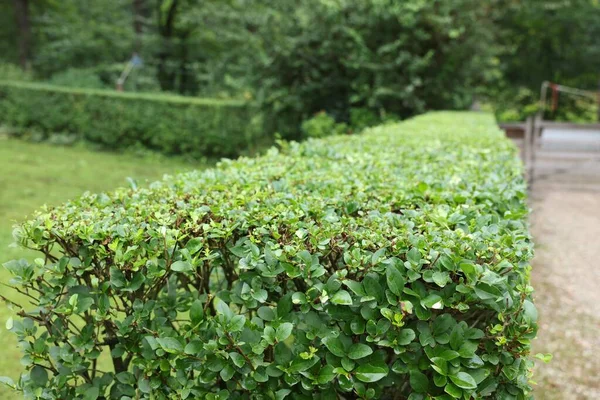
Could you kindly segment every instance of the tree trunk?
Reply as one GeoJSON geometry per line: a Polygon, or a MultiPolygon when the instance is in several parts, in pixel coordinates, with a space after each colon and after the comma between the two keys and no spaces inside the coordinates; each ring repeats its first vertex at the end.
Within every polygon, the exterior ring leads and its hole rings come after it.
{"type": "Polygon", "coordinates": [[[13,0],[14,2],[15,14],[18,31],[18,36],[17,38],[18,44],[19,62],[23,70],[27,70],[29,67],[31,48],[30,50],[31,42],[31,34],[29,16],[29,7],[28,0],[13,0]]]}
{"type": "Polygon", "coordinates": [[[172,91],[176,89],[175,84],[176,74],[173,70],[172,66],[168,65],[170,59],[174,53],[174,49],[176,45],[174,42],[175,24],[175,19],[177,12],[178,5],[178,0],[172,0],[172,1],[165,15],[163,15],[163,11],[160,6],[161,2],[158,2],[158,26],[162,41],[161,48],[158,53],[158,57],[159,61],[158,66],[157,77],[162,90],[168,91],[172,91]]]}
{"type": "Polygon", "coordinates": [[[146,0],[132,0],[133,10],[133,27],[135,35],[134,51],[139,53],[142,47],[142,38],[143,34],[144,22],[150,16],[149,12],[149,8],[147,7],[146,0]]]}

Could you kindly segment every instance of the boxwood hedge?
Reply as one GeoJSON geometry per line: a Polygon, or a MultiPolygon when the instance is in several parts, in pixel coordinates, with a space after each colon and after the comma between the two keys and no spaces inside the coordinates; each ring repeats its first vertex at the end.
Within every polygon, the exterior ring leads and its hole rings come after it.
{"type": "Polygon", "coordinates": [[[215,169],[170,177],[145,189],[124,189],[112,193],[88,194],[61,207],[44,210],[14,230],[17,242],[41,255],[36,261],[16,260],[5,264],[14,276],[13,283],[32,300],[10,327],[20,340],[27,370],[14,385],[30,398],[205,399],[467,399],[474,398],[521,399],[530,398],[530,340],[535,337],[537,313],[532,303],[529,276],[532,245],[527,227],[526,190],[515,147],[500,133],[490,115],[473,113],[433,113],[398,124],[376,127],[358,136],[337,136],[301,143],[282,143],[262,157],[223,162],[215,169]]]}
{"type": "Polygon", "coordinates": [[[192,98],[172,95],[128,93],[97,89],[77,89],[36,83],[0,81],[0,123],[16,128],[17,132],[33,131],[44,139],[56,134],[69,135],[108,149],[120,149],[134,147],[141,147],[171,155],[183,154],[195,157],[227,157],[236,156],[250,149],[258,143],[266,139],[260,128],[260,116],[252,106],[241,101],[192,98]]]}

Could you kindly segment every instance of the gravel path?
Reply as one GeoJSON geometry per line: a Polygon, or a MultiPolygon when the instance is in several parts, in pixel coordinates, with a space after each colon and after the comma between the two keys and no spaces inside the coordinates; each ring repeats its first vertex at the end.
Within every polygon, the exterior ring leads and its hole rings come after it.
{"type": "Polygon", "coordinates": [[[534,380],[538,383],[535,399],[549,400],[586,399],[600,399],[600,167],[600,163],[587,161],[568,163],[549,159],[541,163],[530,197],[533,211],[531,225],[536,245],[536,255],[533,263],[532,280],[536,293],[535,297],[540,316],[540,327],[537,339],[534,343],[533,353],[552,353],[554,357],[550,364],[537,363],[534,380]]]}

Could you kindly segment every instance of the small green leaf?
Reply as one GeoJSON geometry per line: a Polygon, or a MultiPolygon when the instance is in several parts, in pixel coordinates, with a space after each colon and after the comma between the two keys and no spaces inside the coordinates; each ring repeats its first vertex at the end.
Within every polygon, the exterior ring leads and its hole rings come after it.
{"type": "Polygon", "coordinates": [[[171,270],[178,272],[187,272],[193,270],[193,268],[192,264],[186,261],[177,261],[172,264],[171,265],[171,270]]]}
{"type": "Polygon", "coordinates": [[[14,326],[14,322],[12,317],[9,317],[6,322],[6,326],[5,324],[6,329],[10,331],[13,327],[14,326]]]}
{"type": "Polygon", "coordinates": [[[235,370],[231,365],[227,364],[228,365],[225,365],[223,369],[221,369],[220,373],[220,377],[226,382],[230,380],[233,376],[235,374],[235,370]]]}
{"type": "Polygon", "coordinates": [[[275,314],[272,308],[265,306],[263,306],[258,309],[257,313],[259,317],[265,321],[271,321],[275,319],[275,314]]]}
{"type": "Polygon", "coordinates": [[[399,335],[397,340],[399,345],[407,345],[409,344],[415,339],[416,335],[413,329],[402,329],[399,335]]]}
{"type": "Polygon", "coordinates": [[[175,338],[169,337],[166,337],[162,338],[156,338],[157,341],[163,349],[165,351],[169,353],[180,353],[183,351],[183,347],[181,343],[175,338]]]}
{"type": "Polygon", "coordinates": [[[291,390],[289,389],[279,389],[275,394],[275,400],[282,400],[286,397],[291,393],[291,390]]]}
{"type": "Polygon", "coordinates": [[[354,293],[359,296],[366,296],[367,294],[363,287],[363,284],[359,282],[348,280],[343,281],[344,286],[345,285],[354,293]]]}
{"type": "Polygon", "coordinates": [[[395,265],[391,264],[387,266],[386,273],[386,278],[388,287],[392,293],[398,296],[401,296],[406,282],[404,277],[395,265]]]}
{"type": "Polygon", "coordinates": [[[280,325],[276,330],[275,335],[276,340],[280,342],[285,340],[290,336],[294,326],[292,323],[286,322],[280,325]]]}
{"type": "Polygon", "coordinates": [[[420,393],[427,393],[429,389],[429,381],[426,375],[417,370],[410,370],[410,377],[409,381],[410,385],[415,392],[420,393]]]}
{"type": "Polygon", "coordinates": [[[451,383],[447,383],[447,384],[443,390],[454,398],[459,399],[462,397],[462,390],[455,385],[451,383]]]}
{"type": "Polygon", "coordinates": [[[263,338],[271,345],[275,343],[275,330],[272,326],[268,325],[269,326],[265,326],[263,333],[263,338]]]}
{"type": "Polygon", "coordinates": [[[375,382],[380,380],[387,376],[389,370],[388,366],[382,363],[376,365],[366,364],[359,366],[356,370],[355,375],[358,380],[362,382],[369,383],[375,382]]]}
{"type": "Polygon", "coordinates": [[[460,372],[455,375],[451,375],[450,378],[453,383],[460,388],[465,389],[476,389],[477,387],[476,381],[474,379],[471,375],[465,372],[460,372]]]}
{"type": "Polygon", "coordinates": [[[433,280],[438,286],[443,287],[446,285],[450,278],[449,277],[449,273],[447,272],[437,271],[433,273],[433,280]]]}
{"type": "Polygon", "coordinates": [[[14,388],[15,385],[13,379],[9,377],[5,376],[0,376],[0,384],[3,384],[8,386],[12,388],[14,388]]]}
{"type": "Polygon", "coordinates": [[[35,383],[36,386],[40,386],[41,387],[45,386],[48,380],[48,374],[45,368],[42,367],[36,364],[30,372],[30,377],[31,381],[35,383]]]}
{"type": "Polygon", "coordinates": [[[548,354],[538,353],[534,355],[536,356],[535,357],[541,360],[545,363],[549,363],[552,360],[553,356],[554,355],[547,353],[548,354]]]}
{"type": "Polygon", "coordinates": [[[240,354],[235,352],[230,352],[229,355],[234,364],[239,368],[243,367],[246,362],[245,358],[240,354]]]}
{"type": "Polygon", "coordinates": [[[333,304],[342,305],[351,305],[353,304],[352,299],[350,295],[347,291],[343,290],[339,290],[332,298],[331,301],[333,304]]]}
{"type": "Polygon", "coordinates": [[[346,354],[345,349],[344,351],[344,346],[340,339],[336,337],[327,337],[323,339],[322,340],[322,341],[330,352],[336,356],[340,357],[344,357],[346,354]]]}
{"type": "Polygon", "coordinates": [[[95,400],[99,397],[100,391],[98,387],[93,387],[86,389],[83,396],[83,400],[95,400]]]}
{"type": "Polygon", "coordinates": [[[229,331],[232,332],[238,332],[242,330],[246,321],[246,320],[245,316],[241,315],[234,315],[229,324],[229,331]]]}
{"type": "Polygon", "coordinates": [[[201,238],[193,238],[187,242],[186,246],[185,246],[191,255],[193,255],[199,251],[202,247],[203,242],[201,238]]]}
{"type": "Polygon", "coordinates": [[[192,304],[190,308],[190,319],[193,325],[196,325],[201,322],[204,318],[204,305],[201,301],[197,299],[192,304]]]}
{"type": "Polygon", "coordinates": [[[194,355],[200,353],[203,349],[203,342],[197,339],[195,339],[188,343],[185,347],[184,352],[187,354],[194,355]]]}
{"type": "Polygon", "coordinates": [[[319,384],[325,384],[330,382],[334,379],[336,375],[334,372],[334,367],[330,365],[325,365],[320,371],[317,380],[319,384]]]}
{"type": "Polygon", "coordinates": [[[350,348],[348,352],[348,356],[349,358],[354,360],[363,358],[372,354],[373,352],[372,348],[369,346],[365,344],[359,343],[354,343],[350,348]]]}
{"type": "Polygon", "coordinates": [[[430,308],[439,309],[443,307],[441,304],[442,299],[439,295],[435,294],[430,294],[420,302],[423,307],[430,308]]]}
{"type": "Polygon", "coordinates": [[[263,303],[267,300],[268,296],[268,292],[264,289],[260,289],[254,292],[253,292],[251,296],[256,300],[261,303],[263,303]]]}

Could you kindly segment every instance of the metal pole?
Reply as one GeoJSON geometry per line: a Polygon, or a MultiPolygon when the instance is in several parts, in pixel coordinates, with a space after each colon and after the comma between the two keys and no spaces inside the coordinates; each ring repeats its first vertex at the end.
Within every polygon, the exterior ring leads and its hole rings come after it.
{"type": "Polygon", "coordinates": [[[531,155],[532,151],[531,144],[532,146],[532,135],[533,121],[533,117],[529,116],[526,120],[525,125],[524,150],[525,177],[527,183],[530,184],[532,180],[532,176],[531,167],[532,159],[531,155]]]}

